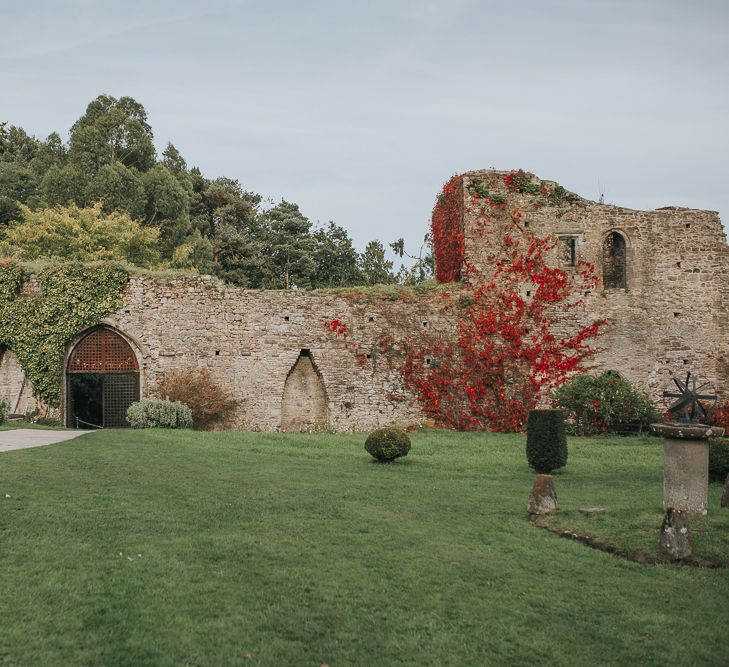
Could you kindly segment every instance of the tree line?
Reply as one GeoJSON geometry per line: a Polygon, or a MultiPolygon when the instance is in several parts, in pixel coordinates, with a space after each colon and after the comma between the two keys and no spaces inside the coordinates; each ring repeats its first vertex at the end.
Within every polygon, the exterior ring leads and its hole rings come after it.
{"type": "MultiPolygon", "coordinates": [[[[395,274],[381,241],[372,239],[360,254],[345,229],[331,221],[323,226],[314,226],[294,202],[284,201],[269,207],[260,195],[244,189],[235,178],[206,178],[197,167],[191,167],[171,142],[158,158],[144,107],[133,98],[102,95],[93,100],[70,130],[68,143],[55,131],[42,141],[16,126],[0,122],[0,254],[21,259],[122,259],[141,266],[187,269],[212,274],[241,287],[272,289],[338,287],[385,283],[422,281],[433,273],[430,256],[395,274]]],[[[401,239],[389,245],[401,257],[407,256],[401,239]]]]}

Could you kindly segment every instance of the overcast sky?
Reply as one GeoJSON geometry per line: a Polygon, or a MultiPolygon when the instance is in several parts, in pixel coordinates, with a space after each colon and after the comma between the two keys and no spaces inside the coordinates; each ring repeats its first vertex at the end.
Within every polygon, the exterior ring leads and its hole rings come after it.
{"type": "Polygon", "coordinates": [[[171,140],[189,162],[211,177],[224,175],[265,196],[297,202],[312,222],[333,220],[347,229],[360,249],[375,236],[387,242],[402,236],[414,250],[427,230],[433,202],[444,181],[454,173],[479,168],[524,168],[589,198],[635,208],[675,205],[718,210],[725,224],[729,221],[729,2],[725,0],[522,0],[516,3],[471,0],[263,1],[207,0],[188,1],[0,0],[0,118],[41,137],[58,130],[66,140],[69,128],[96,95],[132,96],[145,106],[159,151],[171,140]]]}

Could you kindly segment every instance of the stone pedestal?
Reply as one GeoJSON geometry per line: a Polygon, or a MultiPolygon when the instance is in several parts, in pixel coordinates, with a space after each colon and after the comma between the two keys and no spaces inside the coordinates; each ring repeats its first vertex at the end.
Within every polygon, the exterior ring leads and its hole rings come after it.
{"type": "Polygon", "coordinates": [[[655,424],[650,426],[653,432],[664,436],[663,479],[663,511],[673,509],[696,514],[706,515],[708,500],[708,465],[709,449],[708,438],[721,436],[724,432],[724,428],[712,427],[699,424],[655,424]]]}

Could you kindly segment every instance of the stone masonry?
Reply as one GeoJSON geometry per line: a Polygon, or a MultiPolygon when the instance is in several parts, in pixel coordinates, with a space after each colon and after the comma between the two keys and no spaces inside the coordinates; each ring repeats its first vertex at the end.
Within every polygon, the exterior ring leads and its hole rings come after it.
{"type": "MultiPolygon", "coordinates": [[[[165,370],[205,366],[238,401],[237,427],[265,430],[323,428],[338,430],[366,429],[394,422],[409,424],[423,420],[416,404],[393,398],[400,387],[397,373],[378,357],[375,342],[385,332],[401,338],[427,328],[445,337],[454,335],[455,318],[441,310],[432,290],[253,291],[235,288],[205,275],[171,278],[131,277],[124,295],[124,307],[103,321],[127,339],[138,357],[142,397],[153,397],[165,370]],[[326,331],[322,321],[336,317],[347,323],[352,339],[366,343],[355,353],[326,331]]],[[[636,211],[589,201],[573,196],[559,201],[506,191],[503,172],[481,171],[463,174],[465,260],[488,274],[498,259],[479,231],[477,213],[467,185],[477,178],[493,192],[508,196],[508,207],[521,210],[521,232],[556,237],[555,259],[569,273],[579,259],[593,263],[602,279],[598,288],[585,294],[584,321],[608,320],[607,332],[596,341],[597,354],[591,361],[592,370],[615,370],[659,399],[669,369],[691,368],[712,380],[722,397],[728,398],[729,354],[726,341],[729,334],[729,250],[717,213],[671,207],[650,211],[636,211]],[[618,273],[609,273],[613,255],[621,262],[618,273]]],[[[14,413],[35,408],[31,390],[13,352],[0,350],[0,399],[8,400],[14,413]]],[[[555,182],[534,180],[550,192],[555,182]]],[[[68,344],[67,355],[83,333],[68,344]]]]}
{"type": "MultiPolygon", "coordinates": [[[[483,235],[479,234],[476,210],[467,186],[477,178],[492,192],[508,197],[508,208],[521,210],[521,233],[556,237],[555,261],[567,272],[576,270],[574,263],[584,259],[594,265],[601,280],[597,289],[584,295],[586,302],[585,323],[604,318],[608,324],[606,331],[594,344],[599,353],[590,361],[595,371],[612,369],[649,392],[658,401],[667,382],[667,371],[689,368],[711,380],[723,398],[729,398],[729,249],[718,213],[670,206],[652,211],[640,211],[593,202],[571,195],[564,203],[551,203],[549,198],[507,191],[503,178],[510,172],[476,171],[463,174],[465,259],[487,273],[493,269],[494,259],[487,252],[483,235]],[[606,287],[604,278],[610,238],[615,233],[625,242],[625,281],[623,287],[606,287]]],[[[550,193],[558,184],[535,177],[534,181],[550,193]]]]}

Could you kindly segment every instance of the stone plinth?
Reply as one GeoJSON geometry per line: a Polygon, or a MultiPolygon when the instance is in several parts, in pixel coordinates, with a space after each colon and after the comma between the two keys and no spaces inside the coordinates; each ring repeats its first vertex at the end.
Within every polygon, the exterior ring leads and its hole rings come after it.
{"type": "Polygon", "coordinates": [[[708,504],[708,471],[709,449],[708,438],[722,436],[725,429],[698,424],[655,424],[650,427],[653,432],[664,436],[663,487],[663,506],[664,512],[673,509],[696,514],[706,515],[708,504]]]}

